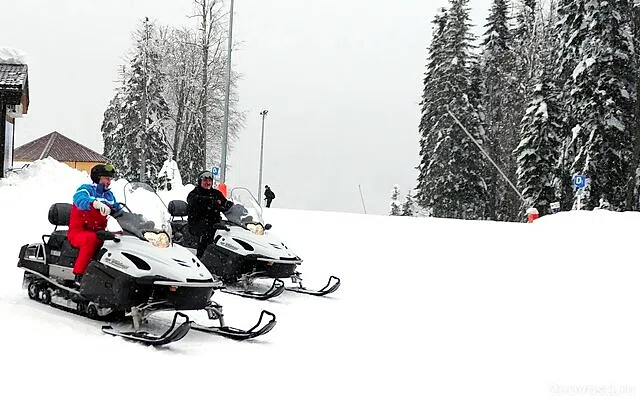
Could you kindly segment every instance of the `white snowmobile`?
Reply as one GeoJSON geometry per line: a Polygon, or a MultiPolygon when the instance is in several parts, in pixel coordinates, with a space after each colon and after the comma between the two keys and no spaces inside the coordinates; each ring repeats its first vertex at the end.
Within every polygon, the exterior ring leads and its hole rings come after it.
{"type": "Polygon", "coordinates": [[[50,207],[48,219],[56,227],[50,235],[43,235],[41,243],[23,245],[20,251],[18,266],[25,270],[23,285],[31,299],[62,308],[95,319],[115,321],[119,322],[131,316],[133,331],[120,331],[108,325],[102,327],[102,332],[151,345],[162,345],[182,339],[191,328],[239,340],[253,338],[268,333],[276,324],[275,315],[263,309],[257,324],[248,331],[225,326],[221,305],[211,300],[212,293],[223,285],[214,279],[206,267],[187,249],[172,242],[171,227],[166,218],[163,204],[156,207],[162,211],[153,217],[148,202],[161,200],[147,184],[127,183],[124,187],[124,209],[113,216],[121,228],[120,232],[101,231],[97,234],[104,242],[88,266],[79,285],[74,282],[73,265],[79,251],[68,243],[66,230],[57,229],[69,223],[71,204],[57,203],[50,207]],[[169,329],[162,333],[154,334],[141,329],[149,316],[159,311],[176,311],[169,329]],[[193,321],[181,310],[205,310],[209,319],[217,321],[217,326],[204,326],[193,321]],[[132,213],[131,209],[149,211],[145,214],[132,213]],[[185,320],[178,324],[178,317],[185,320]],[[127,193],[131,201],[127,205],[127,193]],[[139,207],[131,206],[137,202],[139,207]]]}
{"type": "MultiPolygon", "coordinates": [[[[269,232],[272,224],[265,224],[262,217],[262,209],[251,193],[245,188],[240,187],[232,189],[230,199],[235,204],[224,214],[227,219],[218,224],[214,240],[207,249],[201,259],[204,264],[214,276],[219,277],[226,285],[221,291],[241,296],[263,300],[278,296],[286,290],[319,296],[323,296],[334,292],[340,287],[340,279],[334,276],[330,277],[326,285],[321,290],[313,290],[303,287],[301,273],[295,270],[303,261],[279,239],[269,232]],[[274,279],[270,287],[267,291],[256,291],[251,288],[257,279],[274,279]],[[286,286],[282,280],[289,277],[296,286],[286,286]]],[[[172,229],[176,235],[175,240],[193,251],[197,248],[197,238],[190,234],[187,219],[187,203],[181,200],[174,200],[169,203],[168,209],[171,216],[172,229]]]]}

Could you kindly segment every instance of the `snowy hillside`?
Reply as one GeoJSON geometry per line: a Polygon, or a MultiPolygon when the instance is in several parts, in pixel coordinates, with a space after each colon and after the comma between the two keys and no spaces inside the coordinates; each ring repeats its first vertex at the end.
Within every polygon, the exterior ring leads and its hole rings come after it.
{"type": "MultiPolygon", "coordinates": [[[[100,323],[31,301],[22,287],[22,270],[16,268],[19,246],[40,240],[54,228],[47,222],[47,210],[53,202],[69,202],[78,184],[89,182],[87,175],[48,159],[0,181],[0,322],[1,398],[163,398],[299,399],[496,399],[593,398],[599,391],[632,398],[640,379],[640,312],[640,291],[637,250],[638,213],[572,212],[545,217],[531,224],[504,223],[379,216],[278,209],[265,209],[266,221],[273,224],[273,232],[305,260],[301,268],[308,286],[321,287],[332,273],[343,279],[339,291],[323,299],[288,292],[266,303],[217,292],[213,298],[223,305],[228,325],[250,328],[263,308],[277,314],[278,323],[271,333],[252,341],[240,342],[192,331],[183,340],[161,348],[147,347],[100,333],[100,323]]],[[[166,199],[186,195],[186,190],[160,194],[166,199]]]]}

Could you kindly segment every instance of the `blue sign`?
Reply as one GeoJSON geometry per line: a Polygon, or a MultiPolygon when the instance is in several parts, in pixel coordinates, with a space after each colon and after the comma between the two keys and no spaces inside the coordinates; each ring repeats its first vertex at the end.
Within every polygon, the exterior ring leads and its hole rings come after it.
{"type": "Polygon", "coordinates": [[[220,168],[217,166],[213,166],[212,169],[212,175],[215,177],[219,177],[220,175],[220,168]]]}
{"type": "Polygon", "coordinates": [[[586,176],[584,175],[577,175],[573,177],[573,184],[576,188],[581,189],[585,187],[586,185],[586,176]]]}

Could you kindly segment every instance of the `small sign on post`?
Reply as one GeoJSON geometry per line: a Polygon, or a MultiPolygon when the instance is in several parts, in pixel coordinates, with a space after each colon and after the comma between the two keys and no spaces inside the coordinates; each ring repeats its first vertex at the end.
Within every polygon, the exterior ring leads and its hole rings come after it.
{"type": "Polygon", "coordinates": [[[585,188],[587,181],[587,179],[585,175],[575,175],[573,178],[573,184],[576,189],[577,203],[577,210],[581,210],[581,198],[585,188]]]}
{"type": "Polygon", "coordinates": [[[220,176],[220,167],[216,165],[215,164],[212,168],[212,173],[213,177],[217,180],[219,180],[220,176]]]}
{"type": "Polygon", "coordinates": [[[560,202],[554,202],[550,204],[550,207],[553,214],[555,214],[560,211],[560,202]]]}

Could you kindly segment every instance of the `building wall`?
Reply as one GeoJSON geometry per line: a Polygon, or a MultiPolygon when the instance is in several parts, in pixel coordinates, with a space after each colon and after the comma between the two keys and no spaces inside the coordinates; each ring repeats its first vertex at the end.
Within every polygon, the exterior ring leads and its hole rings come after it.
{"type": "Polygon", "coordinates": [[[92,167],[93,167],[97,164],[99,164],[102,162],[64,162],[76,169],[87,172],[89,174],[92,167]]]}

